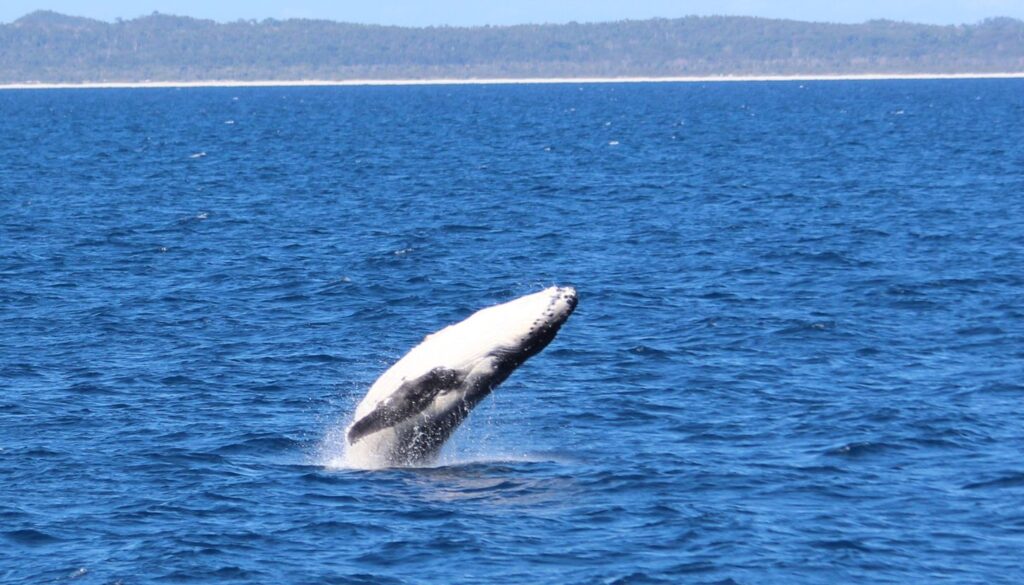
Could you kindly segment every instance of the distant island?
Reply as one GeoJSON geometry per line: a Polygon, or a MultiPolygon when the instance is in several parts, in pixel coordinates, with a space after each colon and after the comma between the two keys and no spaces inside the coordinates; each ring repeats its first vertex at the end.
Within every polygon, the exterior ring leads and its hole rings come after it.
{"type": "Polygon", "coordinates": [[[224,23],[155,13],[138,19],[108,22],[41,11],[0,26],[0,84],[47,84],[236,81],[478,79],[864,75],[869,74],[971,74],[1024,72],[1024,21],[1007,18],[989,19],[973,25],[939,26],[879,20],[858,24],[829,24],[746,17],[693,17],[584,24],[579,23],[503,26],[418,28],[354,24],[319,20],[267,20],[224,23]]]}

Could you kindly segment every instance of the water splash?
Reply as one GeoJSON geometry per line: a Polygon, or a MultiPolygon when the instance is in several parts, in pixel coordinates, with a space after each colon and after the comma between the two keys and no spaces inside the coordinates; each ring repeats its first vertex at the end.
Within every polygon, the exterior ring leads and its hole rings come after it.
{"type": "MultiPolygon", "coordinates": [[[[461,426],[444,446],[436,459],[407,468],[433,469],[488,464],[559,462],[568,461],[565,457],[546,452],[523,449],[521,445],[513,446],[506,443],[504,439],[515,435],[498,415],[498,411],[507,409],[511,405],[492,398],[486,401],[461,426]]],[[[312,456],[312,463],[329,471],[344,470],[375,470],[404,467],[381,463],[383,458],[362,450],[350,449],[346,436],[355,408],[354,400],[344,415],[331,421],[328,425],[312,456]]]]}

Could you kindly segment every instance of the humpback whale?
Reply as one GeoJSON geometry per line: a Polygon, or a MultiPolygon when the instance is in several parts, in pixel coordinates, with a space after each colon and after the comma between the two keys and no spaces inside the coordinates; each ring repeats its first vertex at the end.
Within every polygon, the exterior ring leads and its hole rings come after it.
{"type": "Polygon", "coordinates": [[[576,307],[578,296],[573,287],[552,287],[542,291],[479,310],[464,320],[429,335],[377,379],[356,409],[353,421],[346,430],[347,458],[355,467],[411,466],[430,462],[472,409],[529,358],[537,354],[549,344],[576,307]]]}

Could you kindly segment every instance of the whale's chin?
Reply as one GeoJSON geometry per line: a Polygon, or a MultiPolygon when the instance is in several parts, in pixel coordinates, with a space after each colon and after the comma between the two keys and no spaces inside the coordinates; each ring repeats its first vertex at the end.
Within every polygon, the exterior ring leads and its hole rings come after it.
{"type": "Polygon", "coordinates": [[[575,309],[579,297],[572,287],[552,287],[542,291],[478,311],[464,320],[430,335],[381,375],[358,406],[352,423],[346,430],[346,461],[350,467],[370,469],[394,466],[423,466],[435,461],[444,444],[477,404],[528,359],[543,350],[553,339],[575,309]]]}

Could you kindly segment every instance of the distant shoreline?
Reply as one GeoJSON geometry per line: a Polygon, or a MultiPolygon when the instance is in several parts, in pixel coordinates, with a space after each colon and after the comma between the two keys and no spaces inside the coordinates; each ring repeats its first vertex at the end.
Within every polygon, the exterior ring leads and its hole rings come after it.
{"type": "Polygon", "coordinates": [[[464,85],[567,84],[661,83],[692,83],[818,81],[918,80],[971,79],[1024,79],[1024,72],[1007,73],[972,73],[870,74],[729,76],[639,77],[522,78],[448,78],[426,79],[360,79],[338,80],[283,80],[237,81],[228,80],[194,81],[95,82],[75,83],[22,83],[0,84],[0,90],[65,89],[136,89],[159,88],[235,88],[260,87],[407,86],[464,85]]]}

